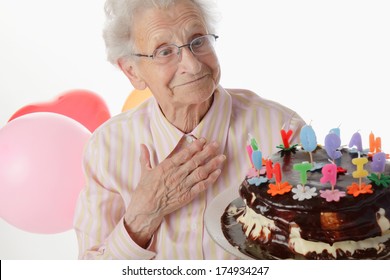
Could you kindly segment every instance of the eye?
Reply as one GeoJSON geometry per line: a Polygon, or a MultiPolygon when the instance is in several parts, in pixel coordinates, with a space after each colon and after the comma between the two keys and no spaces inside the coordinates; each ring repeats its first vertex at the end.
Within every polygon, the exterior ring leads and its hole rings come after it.
{"type": "Polygon", "coordinates": [[[195,38],[191,43],[192,48],[201,48],[204,44],[206,39],[203,35],[202,37],[195,38]]]}
{"type": "Polygon", "coordinates": [[[177,51],[177,47],[172,45],[169,45],[161,47],[155,50],[155,56],[161,58],[165,58],[170,56],[176,53],[177,51]]]}

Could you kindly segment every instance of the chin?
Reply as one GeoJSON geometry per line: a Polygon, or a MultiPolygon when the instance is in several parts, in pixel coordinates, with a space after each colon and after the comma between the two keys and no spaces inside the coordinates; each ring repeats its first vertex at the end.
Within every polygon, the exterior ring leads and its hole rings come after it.
{"type": "Polygon", "coordinates": [[[213,96],[215,89],[214,85],[213,87],[207,87],[195,89],[192,91],[187,93],[187,98],[193,99],[192,98],[192,97],[196,99],[199,102],[193,102],[199,104],[200,104],[207,101],[213,96]],[[189,95],[190,93],[191,97],[189,95]]]}

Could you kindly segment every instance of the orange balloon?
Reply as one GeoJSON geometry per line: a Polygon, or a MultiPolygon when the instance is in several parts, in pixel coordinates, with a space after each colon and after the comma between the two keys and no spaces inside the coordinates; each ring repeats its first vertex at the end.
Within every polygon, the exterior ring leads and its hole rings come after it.
{"type": "Polygon", "coordinates": [[[148,87],[147,89],[141,90],[134,89],[127,98],[122,108],[122,112],[124,112],[137,106],[147,99],[152,96],[152,94],[148,87]]]}

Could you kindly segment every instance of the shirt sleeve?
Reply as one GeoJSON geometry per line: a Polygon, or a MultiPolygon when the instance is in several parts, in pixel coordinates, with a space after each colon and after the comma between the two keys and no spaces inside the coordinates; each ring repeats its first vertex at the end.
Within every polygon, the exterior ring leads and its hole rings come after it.
{"type": "Polygon", "coordinates": [[[76,206],[74,220],[74,228],[77,236],[79,249],[79,259],[151,259],[155,257],[155,252],[143,248],[137,245],[130,237],[125,229],[124,222],[125,205],[120,193],[109,186],[109,178],[101,165],[105,158],[104,149],[96,136],[91,139],[85,151],[84,160],[85,187],[81,192],[76,206]]]}

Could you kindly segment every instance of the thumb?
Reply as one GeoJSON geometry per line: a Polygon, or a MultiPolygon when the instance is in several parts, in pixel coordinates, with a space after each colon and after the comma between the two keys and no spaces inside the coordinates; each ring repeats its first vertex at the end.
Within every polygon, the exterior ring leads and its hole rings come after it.
{"type": "Polygon", "coordinates": [[[151,168],[150,157],[150,153],[146,145],[145,144],[141,144],[140,146],[141,152],[140,156],[141,170],[142,174],[144,172],[153,169],[151,168]]]}

